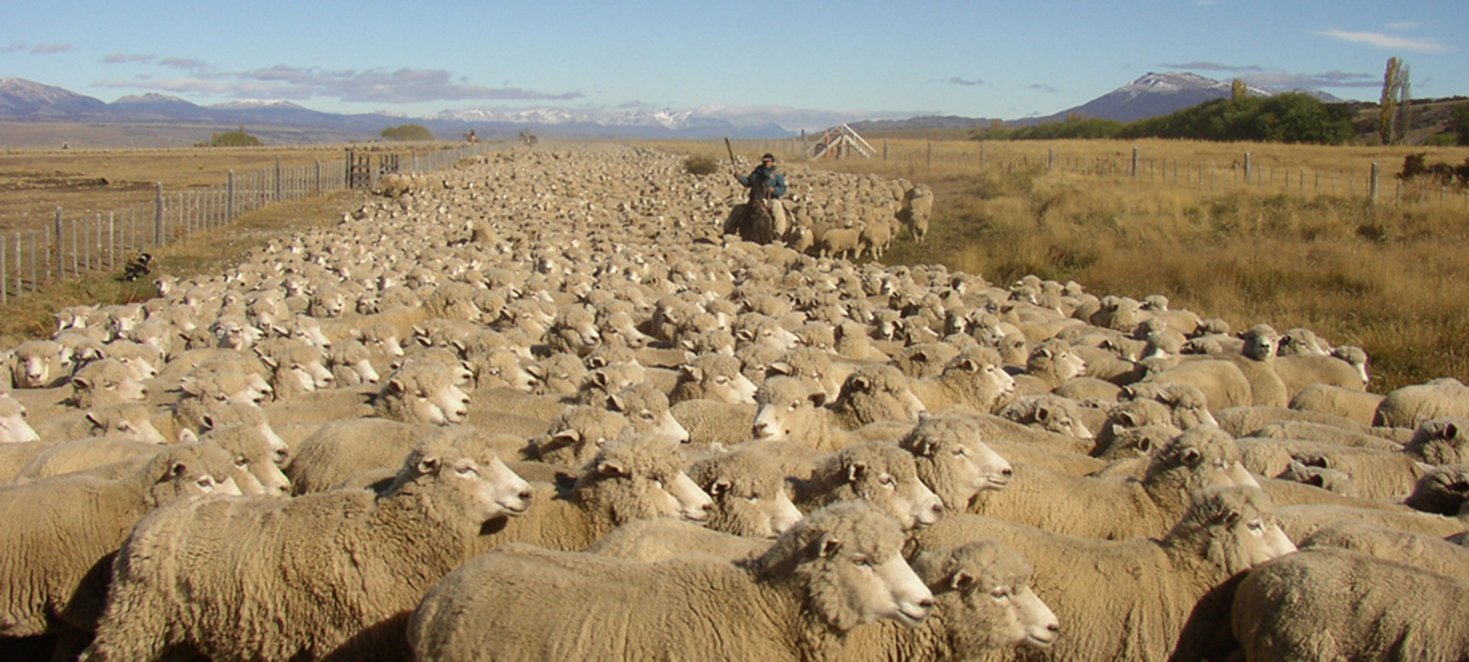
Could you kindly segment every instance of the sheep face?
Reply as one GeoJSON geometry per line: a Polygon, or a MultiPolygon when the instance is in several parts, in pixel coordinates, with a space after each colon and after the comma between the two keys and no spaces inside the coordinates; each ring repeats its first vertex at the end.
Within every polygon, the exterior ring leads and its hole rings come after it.
{"type": "Polygon", "coordinates": [[[850,413],[861,424],[868,424],[884,420],[899,420],[916,421],[926,407],[910,389],[906,379],[897,369],[890,366],[860,368],[849,376],[843,386],[841,394],[833,406],[834,410],[850,413]]]}
{"type": "Polygon", "coordinates": [[[713,475],[702,475],[698,481],[703,489],[712,497],[714,505],[709,525],[711,529],[745,537],[775,539],[804,516],[787,495],[783,482],[767,474],[771,480],[752,480],[750,476],[717,472],[713,475]]]}
{"type": "Polygon", "coordinates": [[[981,441],[978,429],[969,419],[962,417],[924,417],[911,433],[899,444],[917,458],[915,467],[919,478],[937,494],[947,508],[963,510],[980,491],[1005,489],[1013,477],[1013,466],[981,441]]]}
{"type": "Polygon", "coordinates": [[[25,407],[10,397],[2,397],[0,401],[0,443],[22,443],[40,441],[39,437],[25,419],[25,407]]]}
{"type": "Polygon", "coordinates": [[[386,390],[389,397],[400,398],[404,407],[405,415],[414,421],[443,425],[462,423],[468,415],[469,396],[455,385],[448,383],[427,383],[422,380],[395,377],[389,380],[386,390]]]}
{"type": "Polygon", "coordinates": [[[511,470],[488,448],[466,436],[461,436],[448,441],[431,439],[409,455],[388,494],[406,491],[416,484],[431,483],[440,488],[446,488],[459,495],[466,505],[467,514],[472,521],[482,523],[497,518],[524,514],[531,506],[533,491],[527,482],[511,470]]]}
{"type": "Polygon", "coordinates": [[[168,442],[151,422],[148,409],[140,405],[130,405],[125,407],[108,409],[103,411],[89,411],[85,416],[91,427],[90,436],[114,435],[123,436],[148,443],[163,444],[168,442]]]}
{"type": "Polygon", "coordinates": [[[965,544],[941,555],[925,553],[915,562],[915,569],[932,590],[949,623],[956,651],[979,651],[1018,646],[1040,649],[1050,648],[1060,634],[1060,624],[1055,614],[1034,592],[1032,586],[1033,569],[1020,554],[993,540],[965,544]]]}
{"type": "Polygon", "coordinates": [[[115,360],[106,359],[90,364],[73,376],[74,399],[79,407],[90,407],[141,401],[147,397],[147,389],[142,383],[132,377],[128,370],[115,360]]]}
{"type": "Polygon", "coordinates": [[[628,420],[634,432],[640,434],[654,436],[680,443],[688,443],[690,439],[687,429],[683,427],[671,413],[667,397],[646,384],[640,384],[608,395],[606,401],[607,408],[623,414],[628,420]]]}
{"type": "Polygon", "coordinates": [[[1167,537],[1172,544],[1217,564],[1231,574],[1244,571],[1254,566],[1295,551],[1296,547],[1279,526],[1273,514],[1274,505],[1265,493],[1257,488],[1245,487],[1215,487],[1202,490],[1193,496],[1189,510],[1167,537]]]}
{"type": "Polygon", "coordinates": [[[175,499],[212,495],[243,495],[233,478],[234,464],[232,454],[217,446],[189,444],[176,447],[157,456],[149,461],[145,471],[156,479],[149,491],[149,499],[153,504],[160,505],[175,499]]]}
{"type": "Polygon", "coordinates": [[[917,477],[915,462],[910,454],[890,445],[864,445],[839,451],[837,462],[845,476],[845,484],[832,494],[839,498],[859,498],[870,502],[897,519],[907,529],[932,525],[943,517],[945,511],[944,502],[917,477]]]}
{"type": "Polygon", "coordinates": [[[16,348],[14,358],[13,377],[15,388],[44,388],[60,376],[60,369],[64,348],[58,343],[47,341],[29,341],[16,348]]]}
{"type": "Polygon", "coordinates": [[[1450,516],[1459,515],[1465,509],[1465,503],[1469,501],[1469,466],[1460,464],[1435,467],[1419,478],[1412,493],[1404,500],[1405,504],[1416,510],[1450,516]]]}
{"type": "Polygon", "coordinates": [[[609,518],[614,525],[636,520],[668,517],[703,526],[709,522],[713,501],[679,467],[681,461],[676,446],[655,436],[645,436],[605,446],[574,488],[575,498],[586,507],[609,518]]]}
{"type": "Polygon", "coordinates": [[[1448,465],[1469,464],[1469,435],[1465,434],[1469,421],[1458,418],[1444,418],[1424,421],[1414,433],[1413,437],[1404,450],[1430,465],[1448,465]]]}
{"type": "Polygon", "coordinates": [[[804,380],[785,377],[776,377],[767,380],[757,393],[757,411],[752,425],[751,436],[760,441],[792,441],[796,432],[804,427],[826,401],[826,394],[804,380]]]}

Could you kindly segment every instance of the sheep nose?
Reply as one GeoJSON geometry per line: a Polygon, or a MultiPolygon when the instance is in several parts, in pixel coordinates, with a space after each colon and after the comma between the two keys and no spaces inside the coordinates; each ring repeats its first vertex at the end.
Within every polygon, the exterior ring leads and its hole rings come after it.
{"type": "Polygon", "coordinates": [[[931,608],[935,605],[935,601],[931,598],[923,598],[917,602],[918,606],[927,609],[931,608]]]}
{"type": "Polygon", "coordinates": [[[532,500],[533,496],[533,491],[527,488],[519,492],[517,496],[521,499],[527,501],[532,500]]]}
{"type": "Polygon", "coordinates": [[[752,436],[759,437],[763,436],[767,428],[767,424],[763,423],[756,423],[752,428],[752,436]]]}
{"type": "Polygon", "coordinates": [[[1048,623],[1046,627],[1047,630],[1054,633],[1059,633],[1061,628],[1059,623],[1055,622],[1051,623],[1048,623]]]}
{"type": "Polygon", "coordinates": [[[1007,467],[1000,472],[1002,476],[1008,477],[1013,477],[1013,468],[1007,467]]]}

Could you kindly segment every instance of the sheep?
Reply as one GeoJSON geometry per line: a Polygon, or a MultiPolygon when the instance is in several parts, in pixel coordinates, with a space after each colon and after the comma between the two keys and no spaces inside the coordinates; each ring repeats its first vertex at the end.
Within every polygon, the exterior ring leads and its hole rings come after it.
{"type": "Polygon", "coordinates": [[[1388,393],[1380,405],[1374,417],[1373,425],[1407,428],[1416,428],[1428,419],[1450,417],[1469,418],[1469,387],[1452,378],[1440,378],[1418,385],[1401,387],[1388,393]]]}
{"type": "Polygon", "coordinates": [[[757,404],[733,404],[722,401],[703,399],[683,400],[671,406],[670,412],[675,420],[688,431],[688,439],[691,444],[706,446],[714,444],[731,445],[740,444],[751,439],[751,426],[758,410],[757,404]]]}
{"type": "Polygon", "coordinates": [[[1300,421],[1337,426],[1355,432],[1367,433],[1370,429],[1328,414],[1275,407],[1246,406],[1214,411],[1219,427],[1232,434],[1239,437],[1249,436],[1258,430],[1275,423],[1300,421]]]}
{"type": "Polygon", "coordinates": [[[975,541],[947,550],[924,551],[912,562],[915,571],[935,595],[934,613],[915,629],[884,621],[870,628],[859,628],[850,634],[842,655],[850,659],[900,661],[976,659],[986,653],[1008,652],[1016,647],[1031,653],[1048,650],[1062,634],[1061,624],[1048,606],[1032,590],[1033,571],[1028,560],[1011,548],[995,541],[975,541]]]}
{"type": "Polygon", "coordinates": [[[1204,394],[1210,411],[1217,413],[1226,408],[1252,405],[1253,399],[1251,381],[1237,364],[1226,359],[1186,361],[1148,377],[1145,381],[1169,385],[1185,385],[1195,387],[1204,394]]]}
{"type": "Polygon", "coordinates": [[[761,441],[791,441],[822,451],[836,451],[852,442],[853,437],[838,421],[832,411],[824,407],[827,395],[815,385],[805,380],[788,377],[773,377],[766,380],[757,390],[757,411],[751,427],[751,437],[761,441]]]}
{"type": "Polygon", "coordinates": [[[689,478],[711,497],[714,505],[707,525],[709,530],[751,538],[774,539],[801,519],[802,514],[787,495],[782,477],[772,467],[771,458],[745,448],[738,449],[697,462],[688,469],[689,478]]]}
{"type": "Polygon", "coordinates": [[[945,368],[937,378],[910,380],[910,388],[928,411],[940,411],[948,407],[962,406],[988,413],[994,412],[1009,402],[1016,394],[1016,381],[1003,370],[998,354],[989,348],[975,347],[960,352],[945,368]]]}
{"type": "Polygon", "coordinates": [[[1423,462],[1434,465],[1461,464],[1469,464],[1469,438],[1464,434],[1469,428],[1469,419],[1461,418],[1439,418],[1423,421],[1403,449],[1404,453],[1415,457],[1423,462]]]}
{"type": "Polygon", "coordinates": [[[1236,588],[1230,621],[1233,633],[1246,660],[1448,660],[1469,657],[1469,626],[1462,617],[1462,607],[1469,599],[1469,582],[1348,550],[1315,547],[1252,569],[1236,588]]]}
{"type": "Polygon", "coordinates": [[[1309,386],[1315,384],[1327,385],[1363,393],[1366,387],[1366,380],[1356,365],[1335,356],[1299,355],[1284,355],[1274,358],[1274,367],[1286,389],[1288,402],[1309,386]]]}
{"type": "MultiPolygon", "coordinates": [[[[284,470],[298,495],[324,491],[338,487],[355,476],[377,470],[393,471],[401,460],[420,440],[434,435],[439,426],[431,423],[408,423],[377,418],[335,420],[322,426],[296,445],[284,470]]],[[[492,448],[500,455],[510,460],[519,460],[524,441],[507,435],[490,434],[468,426],[453,426],[463,436],[476,438],[477,442],[492,448]]]]}
{"type": "Polygon", "coordinates": [[[7,396],[0,396],[0,444],[9,443],[20,443],[35,442],[41,439],[35,429],[30,426],[25,417],[26,409],[19,401],[7,396]]]}
{"type": "Polygon", "coordinates": [[[28,637],[70,630],[94,631],[104,600],[107,560],[123,543],[129,531],[146,513],[170,502],[206,494],[241,494],[229,474],[234,464],[228,452],[215,446],[187,445],[168,449],[131,474],[112,480],[83,475],[58,476],[0,490],[0,518],[8,523],[0,532],[0,549],[7,551],[0,586],[0,637],[28,637]]]}
{"type": "Polygon", "coordinates": [[[1103,413],[1095,410],[1089,411],[1083,404],[1070,399],[1050,394],[1021,396],[997,412],[1000,416],[1024,425],[1036,426],[1048,432],[1078,439],[1088,440],[1096,438],[1085,420],[1091,412],[1103,413]]]}
{"type": "Polygon", "coordinates": [[[659,435],[639,435],[612,441],[601,448],[594,459],[585,466],[565,498],[548,498],[526,517],[518,518],[493,535],[484,536],[475,547],[480,553],[509,542],[529,542],[552,549],[583,550],[617,526],[636,519],[660,517],[670,517],[702,525],[707,523],[713,506],[712,500],[685,473],[678,445],[659,435]]]}
{"type": "MultiPolygon", "coordinates": [[[[81,472],[104,478],[116,478],[139,470],[153,457],[168,450],[170,446],[142,442],[126,438],[104,437],[90,437],[54,445],[35,457],[22,468],[14,482],[20,483],[48,477],[81,472]]],[[[280,468],[288,451],[278,438],[272,439],[255,426],[233,426],[209,431],[197,443],[216,445],[229,453],[233,463],[230,476],[242,493],[284,496],[290,493],[290,483],[280,468]]]]}
{"type": "Polygon", "coordinates": [[[1440,538],[1348,521],[1343,521],[1323,527],[1301,542],[1300,549],[1327,547],[1353,550],[1462,580],[1469,580],[1469,549],[1440,538]]]}
{"type": "Polygon", "coordinates": [[[131,371],[122,363],[113,359],[102,359],[88,364],[76,372],[71,379],[73,393],[70,401],[74,406],[84,409],[145,400],[148,391],[146,386],[132,376],[131,371]]]}
{"type": "Polygon", "coordinates": [[[691,559],[651,564],[592,555],[549,551],[518,544],[479,557],[450,572],[429,591],[409,622],[408,637],[418,659],[453,660],[481,659],[492,654],[507,659],[813,659],[837,654],[847,633],[862,624],[886,618],[916,625],[928,616],[935,599],[900,556],[903,535],[896,523],[871,506],[860,502],[836,504],[812,514],[787,531],[760,557],[740,565],[718,561],[691,559]],[[626,609],[626,593],[612,586],[635,587],[642,597],[638,609],[626,609]],[[579,609],[524,609],[529,604],[578,605],[579,609]]]}
{"type": "Polygon", "coordinates": [[[1330,414],[1352,421],[1363,426],[1371,426],[1376,412],[1385,396],[1373,393],[1348,389],[1326,384],[1311,384],[1300,390],[1288,403],[1288,407],[1294,410],[1330,414]]]}
{"type": "Polygon", "coordinates": [[[920,413],[926,410],[926,405],[914,393],[908,380],[900,371],[889,365],[861,365],[847,377],[836,400],[830,404],[830,408],[838,424],[847,429],[853,430],[866,425],[888,421],[916,421],[920,413]]]}
{"type": "Polygon", "coordinates": [[[1293,458],[1284,471],[1277,478],[1283,481],[1289,481],[1307,484],[1343,496],[1355,498],[1359,495],[1354,483],[1349,475],[1339,470],[1307,465],[1293,458]]]}
{"type": "Polygon", "coordinates": [[[469,397],[454,384],[455,378],[453,372],[436,365],[421,363],[411,363],[394,372],[376,395],[373,404],[373,413],[384,418],[405,422],[427,422],[439,425],[447,425],[463,422],[468,414],[469,397]]]}
{"type": "Polygon", "coordinates": [[[1180,496],[1210,485],[1254,484],[1239,464],[1240,450],[1232,438],[1213,426],[1201,426],[1178,435],[1153,456],[1141,480],[1128,481],[1070,476],[1026,465],[1017,465],[1012,482],[1005,490],[981,493],[969,511],[1054,532],[1084,537],[1109,539],[1162,534],[1179,518],[1186,507],[1180,496]]]}
{"type": "Polygon", "coordinates": [[[334,385],[335,378],[326,365],[325,357],[320,349],[297,339],[276,338],[255,345],[252,349],[271,372],[272,398],[282,400],[319,389],[329,388],[334,385]]]}
{"type": "Polygon", "coordinates": [[[621,437],[631,431],[630,423],[622,414],[597,406],[575,405],[565,408],[552,420],[543,436],[531,439],[524,454],[530,459],[571,468],[579,468],[591,461],[605,444],[621,437]]]}
{"type": "Polygon", "coordinates": [[[1013,467],[982,441],[982,430],[976,419],[964,416],[924,415],[910,432],[898,441],[898,446],[914,455],[917,477],[936,494],[949,511],[965,511],[975,497],[983,491],[1004,489],[1013,478],[1013,467]]]}
{"type": "Polygon", "coordinates": [[[379,383],[380,375],[372,362],[372,353],[360,340],[348,339],[335,342],[327,355],[327,363],[335,385],[342,388],[379,383]]]}
{"type": "Polygon", "coordinates": [[[1033,563],[1036,595],[1050,606],[1067,629],[1048,653],[1056,659],[1118,660],[1129,659],[1162,660],[1176,654],[1186,659],[1197,659],[1201,651],[1184,653],[1198,646],[1211,653],[1216,649],[1209,645],[1229,606],[1218,596],[1218,589],[1252,567],[1297,550],[1273,519],[1269,498],[1256,487],[1211,487],[1196,493],[1172,527],[1157,538],[1108,541],[1063,535],[1001,520],[961,514],[918,533],[918,541],[925,546],[946,546],[978,539],[995,540],[1011,546],[1033,563]]]}
{"type": "Polygon", "coordinates": [[[1455,464],[1434,467],[1424,473],[1415,486],[1413,492],[1403,499],[1403,504],[1418,511],[1452,517],[1465,515],[1464,505],[1469,499],[1469,465],[1455,464]]]}
{"type": "Polygon", "coordinates": [[[733,404],[753,404],[757,386],[740,372],[741,364],[737,358],[720,354],[706,354],[680,366],[678,381],[669,393],[669,400],[672,405],[685,400],[698,399],[714,400],[733,404]]]}
{"type": "Polygon", "coordinates": [[[10,356],[9,368],[13,387],[20,389],[33,389],[54,387],[64,382],[70,375],[70,367],[64,357],[65,348],[59,343],[47,340],[28,340],[15,347],[10,356]]]}
{"type": "Polygon", "coordinates": [[[1085,359],[1071,351],[1070,345],[1061,340],[1051,339],[1032,348],[1027,359],[1025,372],[1015,376],[1017,394],[1032,395],[1051,392],[1067,381],[1084,374],[1086,367],[1085,359]]]}
{"type": "Polygon", "coordinates": [[[1251,436],[1260,438],[1300,440],[1329,445],[1370,450],[1395,451],[1403,449],[1403,445],[1376,435],[1359,432],[1339,426],[1307,421],[1283,421],[1266,425],[1252,432],[1251,436]]]}
{"type": "Polygon", "coordinates": [[[936,377],[940,375],[951,360],[958,356],[960,348],[948,343],[936,341],[907,346],[893,359],[894,365],[911,378],[919,379],[936,377]]]}
{"type": "Polygon", "coordinates": [[[680,443],[687,443],[690,438],[689,433],[671,413],[667,395],[646,383],[629,386],[607,396],[605,402],[607,409],[624,414],[636,433],[654,435],[680,443]]]}
{"type": "Polygon", "coordinates": [[[396,658],[406,656],[401,626],[430,584],[465,559],[483,524],[523,514],[532,505],[529,485],[506,467],[492,451],[464,436],[449,432],[426,439],[405,457],[392,485],[382,494],[347,489],[288,500],[217,499],[161,509],[140,522],[114,561],[114,587],[87,659],[154,659],[182,653],[221,659],[396,658]]]}
{"type": "Polygon", "coordinates": [[[860,250],[860,237],[864,227],[836,227],[828,229],[816,238],[813,247],[821,258],[852,258],[853,254],[860,250]]]}
{"type": "Polygon", "coordinates": [[[825,458],[817,464],[809,477],[796,481],[796,504],[809,510],[845,499],[862,499],[873,503],[895,518],[907,529],[931,525],[943,517],[945,510],[944,502],[918,478],[914,454],[889,442],[875,441],[847,447],[825,458]]]}
{"type": "Polygon", "coordinates": [[[930,187],[924,184],[918,184],[905,193],[898,216],[904,226],[908,228],[915,242],[922,243],[928,232],[930,223],[934,196],[930,187]]]}

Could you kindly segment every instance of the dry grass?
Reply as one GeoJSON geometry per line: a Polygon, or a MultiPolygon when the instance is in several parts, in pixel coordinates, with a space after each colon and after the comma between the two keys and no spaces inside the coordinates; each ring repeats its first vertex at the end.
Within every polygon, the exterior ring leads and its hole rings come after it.
{"type": "MultiPolygon", "coordinates": [[[[1280,330],[1306,326],[1339,344],[1359,344],[1373,356],[1376,392],[1445,375],[1469,381],[1469,263],[1463,249],[1469,234],[1469,201],[1460,190],[1441,203],[1435,190],[1421,203],[1367,205],[1362,182],[1351,195],[1317,194],[1293,174],[1289,188],[1219,182],[1213,187],[1161,177],[1132,178],[1043,169],[1048,157],[1085,161],[1103,158],[1130,160],[1134,143],[1074,141],[1051,143],[986,143],[983,169],[977,142],[934,143],[931,169],[927,141],[888,141],[889,159],[815,163],[810,166],[926,181],[937,193],[929,242],[919,247],[902,238],[885,259],[895,264],[936,263],[978,274],[1002,285],[1028,273],[1082,283],[1092,292],[1135,296],[1163,293],[1177,306],[1227,320],[1237,329],[1265,321],[1280,330]]],[[[1468,148],[1316,147],[1142,141],[1138,150],[1164,161],[1229,163],[1248,151],[1257,169],[1365,173],[1374,159],[1383,164],[1385,192],[1406,153],[1429,151],[1429,160],[1460,163],[1469,156],[1468,148]]],[[[684,149],[709,149],[697,143],[684,149]]]]}

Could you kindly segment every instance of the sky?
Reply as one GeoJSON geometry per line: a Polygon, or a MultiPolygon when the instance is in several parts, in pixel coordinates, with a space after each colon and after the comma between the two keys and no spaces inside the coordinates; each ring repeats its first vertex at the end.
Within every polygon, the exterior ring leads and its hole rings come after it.
{"type": "Polygon", "coordinates": [[[688,110],[742,124],[778,123],[789,129],[818,129],[842,121],[936,115],[1008,119],[1047,115],[1087,102],[1152,71],[1188,71],[1224,81],[1239,77],[1254,85],[1319,89],[1345,99],[1378,100],[1386,61],[1395,55],[1408,66],[1413,97],[1469,96],[1469,1],[1270,0],[954,1],[741,2],[689,0],[666,2],[355,0],[215,2],[208,0],[128,1],[0,0],[0,77],[23,78],[112,102],[123,96],[155,92],[206,105],[239,100],[287,100],[318,111],[340,113],[387,112],[425,118],[444,110],[562,108],[596,112],[638,108],[688,110]]]}

